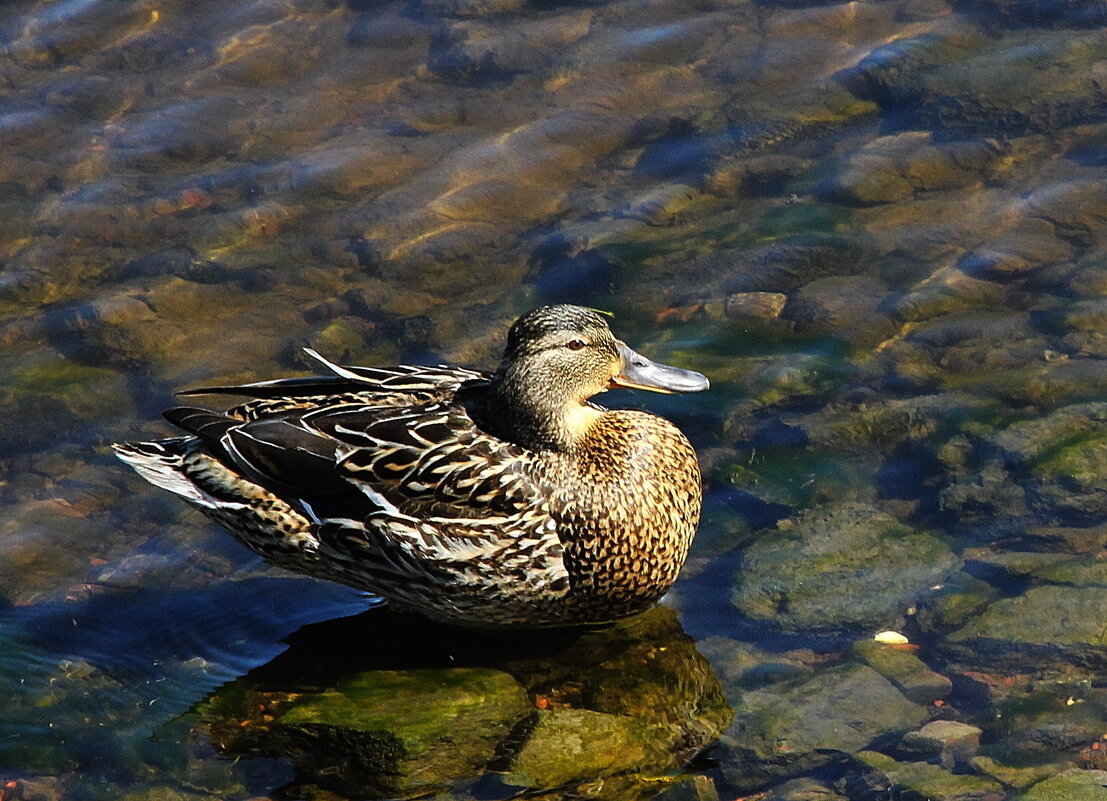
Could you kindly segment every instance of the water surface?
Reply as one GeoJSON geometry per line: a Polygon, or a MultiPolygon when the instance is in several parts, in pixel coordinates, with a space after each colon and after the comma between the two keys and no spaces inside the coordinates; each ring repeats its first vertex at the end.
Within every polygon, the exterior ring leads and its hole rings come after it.
{"type": "Polygon", "coordinates": [[[0,644],[0,773],[6,798],[509,797],[868,799],[898,794],[939,799],[1102,797],[1107,525],[1107,99],[1107,6],[1099,2],[974,0],[570,2],[483,0],[217,2],[69,0],[6,3],[0,17],[0,644]],[[304,345],[348,363],[449,362],[491,368],[511,320],[540,303],[567,301],[612,310],[617,333],[650,357],[708,373],[712,392],[670,399],[613,392],[604,402],[664,413],[689,433],[701,456],[706,487],[703,525],[685,572],[661,609],[611,630],[543,641],[485,642],[398,617],[355,592],[266,568],[198,514],[137,478],[110,456],[110,442],[168,434],[160,415],[178,388],[308,372],[304,345]],[[874,644],[880,630],[903,632],[909,645],[874,644]]]}

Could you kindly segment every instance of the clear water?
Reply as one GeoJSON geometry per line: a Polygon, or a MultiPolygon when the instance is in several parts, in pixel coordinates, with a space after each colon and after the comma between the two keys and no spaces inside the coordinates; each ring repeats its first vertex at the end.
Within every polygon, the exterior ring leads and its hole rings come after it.
{"type": "Polygon", "coordinates": [[[972,0],[555,3],[517,0],[214,2],[70,0],[6,3],[0,10],[0,691],[0,773],[6,798],[498,797],[729,798],[760,792],[786,799],[914,792],[936,798],[1015,797],[1099,780],[1107,643],[1102,635],[1107,472],[1102,435],[1107,393],[1107,117],[1103,4],[972,0]],[[646,407],[679,423],[700,451],[707,488],[703,522],[691,559],[662,609],[610,631],[514,641],[473,639],[376,608],[359,593],[267,569],[196,513],[140,480],[110,456],[110,442],[168,434],[159,414],[183,387],[306,372],[303,345],[350,363],[446,362],[492,367],[511,320],[540,303],[568,301],[613,310],[616,332],[647,355],[709,374],[712,392],[674,399],[611,394],[605,403],[646,407]],[[900,738],[934,719],[978,726],[981,744],[960,755],[921,751],[900,738]],[[883,628],[902,630],[911,646],[874,653],[871,638],[883,628]]]}

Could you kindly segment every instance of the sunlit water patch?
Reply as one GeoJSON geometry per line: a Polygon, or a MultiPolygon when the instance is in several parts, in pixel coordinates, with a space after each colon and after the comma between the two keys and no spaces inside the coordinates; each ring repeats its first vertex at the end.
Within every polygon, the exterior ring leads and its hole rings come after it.
{"type": "Polygon", "coordinates": [[[765,792],[768,798],[1090,798],[1102,793],[1104,669],[1107,371],[1107,117],[1103,3],[985,0],[544,3],[515,0],[217,2],[8,2],[0,12],[0,590],[0,693],[13,699],[0,724],[0,776],[25,798],[165,798],[449,793],[466,799],[530,794],[713,799],[765,792]],[[110,456],[110,442],[166,435],[159,413],[182,387],[270,378],[310,370],[304,345],[346,363],[447,362],[492,367],[510,321],[538,303],[566,301],[614,310],[616,333],[647,355],[708,373],[712,392],[678,399],[611,393],[603,401],[663,412],[691,435],[707,482],[702,527],[683,576],[664,603],[679,615],[607,635],[624,653],[605,651],[604,638],[545,642],[540,655],[492,646],[449,667],[455,634],[358,618],[308,626],[358,612],[366,600],[343,589],[270,574],[197,514],[140,482],[110,456]],[[472,737],[454,736],[428,699],[450,669],[453,710],[468,710],[472,737]],[[582,730],[622,746],[609,752],[560,750],[582,730]],[[871,640],[883,628],[906,636],[903,648],[871,640]],[[359,744],[328,763],[335,741],[359,744]]]}

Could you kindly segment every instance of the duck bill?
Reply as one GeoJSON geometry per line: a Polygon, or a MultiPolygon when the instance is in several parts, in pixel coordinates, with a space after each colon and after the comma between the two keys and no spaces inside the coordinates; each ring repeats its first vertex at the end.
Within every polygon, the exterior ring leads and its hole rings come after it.
{"type": "Polygon", "coordinates": [[[610,380],[610,386],[646,390],[668,394],[677,393],[699,392],[709,388],[709,381],[705,376],[697,372],[654,362],[640,355],[622,342],[618,342],[618,348],[622,361],[622,370],[610,380]]]}

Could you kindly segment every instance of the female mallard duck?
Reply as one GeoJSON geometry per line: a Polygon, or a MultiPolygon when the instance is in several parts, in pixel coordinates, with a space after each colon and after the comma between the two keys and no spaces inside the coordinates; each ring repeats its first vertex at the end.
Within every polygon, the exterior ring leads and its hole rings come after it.
{"type": "Polygon", "coordinates": [[[340,368],[307,351],[329,368],[333,376],[289,379],[190,391],[181,394],[224,393],[251,398],[224,413],[194,408],[174,408],[165,417],[190,435],[158,442],[117,445],[118,455],[152,483],[177,494],[229,529],[241,543],[275,565],[366,590],[441,621],[474,626],[565,625],[613,620],[648,608],[670,588],[682,566],[698,522],[702,489],[696,456],[686,437],[670,422],[642,411],[606,410],[588,399],[616,386],[671,392],[706,390],[709,381],[698,373],[650,362],[614,337],[602,316],[578,306],[539,307],[512,326],[501,365],[491,374],[450,367],[340,368]]]}

